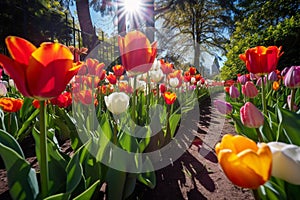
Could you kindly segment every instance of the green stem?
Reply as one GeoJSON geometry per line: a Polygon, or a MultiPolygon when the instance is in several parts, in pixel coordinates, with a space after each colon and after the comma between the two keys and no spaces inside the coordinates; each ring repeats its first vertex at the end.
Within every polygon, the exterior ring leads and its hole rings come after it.
{"type": "Polygon", "coordinates": [[[290,105],[290,109],[293,113],[294,110],[294,108],[295,96],[296,90],[297,89],[293,88],[291,90],[291,96],[290,105]]]}
{"type": "Polygon", "coordinates": [[[40,101],[40,149],[41,159],[41,163],[39,163],[40,167],[41,188],[42,192],[42,198],[46,197],[48,193],[49,174],[48,171],[48,159],[47,154],[48,156],[47,147],[47,110],[46,112],[47,107],[44,100],[42,101],[40,101]]]}
{"type": "Polygon", "coordinates": [[[157,94],[157,105],[159,101],[160,91],[159,84],[157,82],[156,88],[157,86],[156,90],[157,90],[156,96],[157,94]]]}
{"type": "Polygon", "coordinates": [[[258,189],[252,189],[253,196],[255,200],[260,200],[261,198],[259,196],[258,189]]]}
{"type": "Polygon", "coordinates": [[[258,139],[258,142],[263,142],[264,141],[259,129],[260,128],[256,128],[257,135],[258,139]]]}
{"type": "Polygon", "coordinates": [[[136,88],[137,82],[137,78],[138,77],[134,76],[134,82],[133,89],[132,104],[132,118],[133,122],[136,122],[135,113],[136,107],[135,109],[136,105],[136,91],[137,93],[136,88]]]}
{"type": "Polygon", "coordinates": [[[263,110],[263,114],[266,115],[267,113],[267,108],[266,104],[265,91],[266,93],[265,89],[264,76],[261,76],[261,81],[262,95],[261,94],[262,98],[262,102],[263,110]]]}

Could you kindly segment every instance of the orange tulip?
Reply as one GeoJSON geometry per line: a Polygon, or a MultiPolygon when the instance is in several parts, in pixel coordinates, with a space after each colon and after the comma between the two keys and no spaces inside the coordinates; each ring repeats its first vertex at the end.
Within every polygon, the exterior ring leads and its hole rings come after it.
{"type": "Polygon", "coordinates": [[[144,73],[150,70],[156,56],[157,50],[157,43],[155,42],[151,44],[147,37],[142,33],[138,31],[132,31],[128,33],[123,37],[119,36],[118,40],[121,56],[122,64],[129,73],[133,75],[144,73]]]}
{"type": "Polygon", "coordinates": [[[168,74],[173,72],[174,70],[174,64],[172,63],[166,62],[162,59],[160,59],[161,69],[162,70],[164,74],[168,74]]]}
{"type": "Polygon", "coordinates": [[[169,105],[173,104],[176,99],[176,93],[168,92],[164,92],[163,96],[166,103],[169,105]]]}
{"type": "Polygon", "coordinates": [[[2,97],[4,98],[0,98],[0,107],[3,111],[8,112],[16,112],[20,110],[23,104],[23,100],[19,99],[12,98],[8,97],[2,97]]]}
{"type": "Polygon", "coordinates": [[[49,99],[57,96],[63,92],[71,79],[78,71],[82,63],[73,63],[73,55],[67,47],[58,43],[43,43],[37,48],[31,43],[25,39],[13,36],[8,36],[5,41],[8,49],[12,58],[2,55],[0,55],[0,65],[2,65],[6,72],[14,81],[19,91],[25,96],[42,100],[49,99]]]}
{"type": "Polygon", "coordinates": [[[261,185],[268,181],[271,175],[272,157],[272,153],[270,149],[267,144],[263,143],[259,144],[259,146],[253,141],[245,137],[238,135],[234,136],[229,134],[225,134],[222,139],[221,142],[216,145],[215,150],[220,164],[225,174],[231,182],[238,186],[245,188],[249,188],[253,189],[257,188],[261,185]]]}
{"type": "Polygon", "coordinates": [[[255,74],[262,74],[269,73],[275,70],[279,59],[283,52],[279,52],[281,51],[281,47],[271,46],[267,47],[261,46],[256,46],[258,47],[251,48],[245,51],[245,54],[241,54],[239,55],[240,59],[244,61],[246,65],[248,71],[255,74]]]}
{"type": "Polygon", "coordinates": [[[276,91],[280,88],[279,82],[278,81],[274,81],[272,85],[272,89],[276,91]]]}

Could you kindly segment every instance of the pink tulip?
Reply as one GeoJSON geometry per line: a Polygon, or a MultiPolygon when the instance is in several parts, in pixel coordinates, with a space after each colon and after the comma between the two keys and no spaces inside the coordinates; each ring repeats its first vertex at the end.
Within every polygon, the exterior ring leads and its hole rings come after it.
{"type": "Polygon", "coordinates": [[[268,80],[274,82],[272,81],[277,81],[278,79],[278,77],[276,71],[271,71],[273,72],[269,73],[268,78],[268,80]]]}
{"type": "Polygon", "coordinates": [[[264,117],[261,111],[254,105],[250,102],[248,102],[242,107],[241,107],[240,111],[240,115],[242,123],[247,127],[252,128],[258,128],[262,125],[264,124],[264,117]]]}
{"type": "Polygon", "coordinates": [[[249,98],[253,98],[257,96],[258,95],[258,91],[256,87],[253,82],[249,81],[247,81],[245,85],[242,86],[242,92],[245,96],[249,98]]]}
{"type": "Polygon", "coordinates": [[[284,83],[286,87],[291,88],[296,88],[300,87],[300,66],[292,66],[288,71],[285,76],[284,79],[284,83]]]}
{"type": "Polygon", "coordinates": [[[214,105],[218,111],[222,114],[226,115],[231,113],[233,108],[232,109],[232,105],[230,103],[220,100],[215,100],[214,103],[214,105]]]}
{"type": "Polygon", "coordinates": [[[229,89],[229,93],[231,98],[237,98],[241,95],[240,94],[237,88],[233,85],[231,85],[229,89]]]}

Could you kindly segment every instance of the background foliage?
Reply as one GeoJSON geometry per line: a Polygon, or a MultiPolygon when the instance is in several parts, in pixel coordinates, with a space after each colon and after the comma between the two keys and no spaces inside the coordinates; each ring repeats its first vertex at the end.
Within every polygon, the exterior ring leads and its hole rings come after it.
{"type": "Polygon", "coordinates": [[[236,78],[236,74],[240,73],[242,74],[246,73],[246,69],[244,63],[239,59],[238,55],[245,52],[246,49],[260,45],[267,46],[275,45],[278,46],[282,46],[284,53],[279,62],[278,69],[282,69],[287,66],[298,65],[300,64],[300,17],[299,12],[300,6],[300,2],[290,0],[286,1],[282,0],[276,1],[258,1],[249,0],[245,1],[241,1],[237,6],[240,12],[236,12],[235,17],[240,16],[240,20],[236,20],[234,31],[230,37],[230,43],[226,45],[227,54],[226,55],[227,59],[221,71],[221,78],[225,80],[236,78]]]}

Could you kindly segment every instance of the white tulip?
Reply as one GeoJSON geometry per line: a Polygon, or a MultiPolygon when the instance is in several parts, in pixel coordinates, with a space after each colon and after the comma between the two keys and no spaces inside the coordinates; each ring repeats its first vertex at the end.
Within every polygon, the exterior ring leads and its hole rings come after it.
{"type": "Polygon", "coordinates": [[[161,64],[159,60],[155,59],[154,58],[153,66],[152,64],[151,70],[154,70],[155,71],[160,69],[161,68],[161,64]]]}
{"type": "Polygon", "coordinates": [[[129,101],[130,99],[128,95],[123,92],[115,92],[109,95],[104,97],[105,103],[106,105],[108,110],[114,114],[118,115],[126,111],[129,105],[129,101]]]}
{"type": "Polygon", "coordinates": [[[176,78],[170,78],[169,81],[170,86],[174,88],[178,86],[179,82],[178,78],[174,77],[176,78]]]}
{"type": "Polygon", "coordinates": [[[164,74],[163,73],[161,69],[156,70],[150,71],[150,76],[152,81],[156,83],[157,83],[162,79],[164,74]]]}
{"type": "Polygon", "coordinates": [[[272,176],[280,178],[288,182],[293,184],[300,185],[300,147],[295,145],[283,143],[281,142],[269,142],[268,145],[269,146],[271,150],[273,155],[272,166],[272,176]]]}
{"type": "Polygon", "coordinates": [[[0,96],[5,96],[7,94],[7,90],[6,85],[2,82],[0,82],[0,96]]]}

